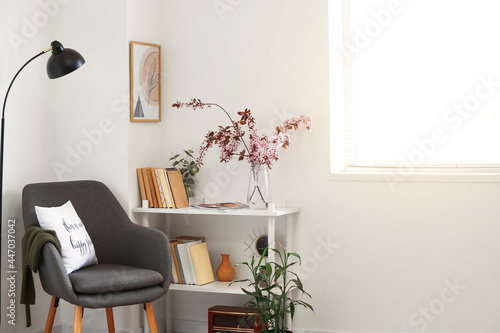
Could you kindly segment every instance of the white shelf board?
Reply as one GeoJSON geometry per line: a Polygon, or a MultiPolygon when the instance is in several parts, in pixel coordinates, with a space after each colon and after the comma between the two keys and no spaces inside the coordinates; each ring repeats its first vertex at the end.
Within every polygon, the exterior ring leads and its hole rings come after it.
{"type": "Polygon", "coordinates": [[[170,286],[169,291],[173,290],[176,291],[185,291],[198,292],[215,293],[226,294],[245,295],[241,288],[247,286],[243,283],[235,283],[229,287],[230,282],[215,281],[201,286],[196,285],[176,284],[172,283],[170,286]]]}
{"type": "Polygon", "coordinates": [[[168,214],[176,214],[199,215],[208,215],[231,216],[254,216],[271,217],[282,216],[300,212],[301,208],[276,208],[273,210],[245,209],[226,210],[210,209],[204,209],[189,207],[184,208],[171,209],[165,208],[133,208],[131,212],[138,213],[145,213],[168,214]]]}

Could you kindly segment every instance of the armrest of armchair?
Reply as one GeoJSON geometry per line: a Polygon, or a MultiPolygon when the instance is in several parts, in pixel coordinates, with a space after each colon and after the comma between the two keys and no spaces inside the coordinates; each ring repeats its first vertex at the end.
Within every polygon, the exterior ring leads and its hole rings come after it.
{"type": "Polygon", "coordinates": [[[53,244],[47,243],[42,247],[42,258],[39,265],[38,271],[43,288],[48,294],[65,300],[73,304],[76,302],[77,298],[63,263],[61,256],[53,244]]]}
{"type": "MultiPolygon", "coordinates": [[[[172,261],[169,238],[163,232],[136,224],[131,222],[124,224],[119,236],[120,241],[111,246],[119,246],[114,249],[108,248],[102,251],[103,258],[103,262],[122,264],[157,271],[164,277],[162,288],[167,291],[172,280],[172,261]],[[113,257],[106,257],[110,255],[113,257]]],[[[97,253],[98,262],[101,262],[101,254],[97,253]]]]}

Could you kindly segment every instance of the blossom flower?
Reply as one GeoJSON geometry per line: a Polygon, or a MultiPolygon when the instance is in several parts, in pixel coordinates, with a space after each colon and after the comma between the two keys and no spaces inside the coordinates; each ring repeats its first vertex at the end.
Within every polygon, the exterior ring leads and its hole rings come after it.
{"type": "Polygon", "coordinates": [[[256,121],[249,108],[237,113],[240,117],[239,121],[234,121],[226,110],[216,103],[204,103],[199,99],[193,99],[187,103],[177,101],[171,106],[179,109],[183,107],[189,107],[194,110],[214,106],[218,107],[226,113],[232,125],[224,127],[220,126],[216,131],[209,131],[206,135],[200,147],[196,163],[202,166],[207,150],[216,145],[221,149],[220,158],[220,162],[227,162],[231,160],[233,156],[238,156],[238,160],[247,160],[253,167],[264,164],[271,168],[272,163],[278,160],[279,154],[279,150],[288,148],[290,143],[290,136],[287,132],[290,130],[298,130],[300,125],[304,125],[310,132],[312,125],[312,116],[301,115],[284,121],[282,125],[276,127],[276,132],[270,136],[264,135],[258,135],[256,121]],[[245,132],[241,127],[246,125],[249,129],[248,138],[248,145],[245,139],[245,132]],[[241,144],[243,144],[244,149],[238,152],[241,144]]]}

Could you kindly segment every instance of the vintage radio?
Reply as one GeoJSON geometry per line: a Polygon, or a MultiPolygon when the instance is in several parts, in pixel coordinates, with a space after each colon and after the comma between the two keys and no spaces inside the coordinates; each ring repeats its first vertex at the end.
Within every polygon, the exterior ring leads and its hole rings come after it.
{"type": "Polygon", "coordinates": [[[251,318],[247,318],[242,321],[243,318],[248,314],[255,314],[259,312],[254,308],[216,305],[208,309],[208,315],[209,326],[208,333],[222,333],[245,332],[249,332],[256,333],[263,332],[265,328],[263,323],[257,323],[251,318]]]}

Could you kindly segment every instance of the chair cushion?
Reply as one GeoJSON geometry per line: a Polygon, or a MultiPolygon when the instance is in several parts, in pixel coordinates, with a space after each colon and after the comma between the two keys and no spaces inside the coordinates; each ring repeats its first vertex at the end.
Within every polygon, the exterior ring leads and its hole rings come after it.
{"type": "Polygon", "coordinates": [[[160,284],[165,280],[162,275],[156,271],[123,265],[111,264],[97,264],[83,268],[68,275],[74,289],[76,293],[93,294],[144,288],[160,284]]]}

